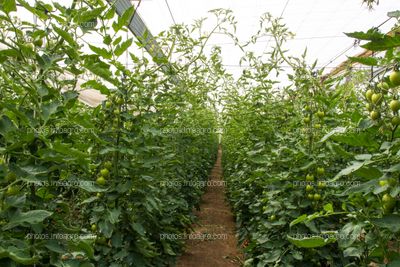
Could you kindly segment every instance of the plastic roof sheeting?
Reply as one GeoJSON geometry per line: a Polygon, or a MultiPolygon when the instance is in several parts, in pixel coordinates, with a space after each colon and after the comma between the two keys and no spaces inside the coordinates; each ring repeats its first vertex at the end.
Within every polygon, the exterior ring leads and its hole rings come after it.
{"type": "MultiPolygon", "coordinates": [[[[172,26],[174,22],[179,23],[192,24],[194,20],[211,16],[207,11],[218,8],[223,8],[232,10],[238,22],[237,29],[237,37],[243,42],[248,41],[250,36],[258,30],[261,15],[268,12],[277,17],[282,17],[289,30],[295,33],[295,37],[286,43],[285,48],[290,55],[298,56],[303,53],[305,48],[308,47],[308,63],[311,64],[318,59],[317,68],[326,67],[325,72],[329,72],[349,57],[364,51],[358,46],[354,46],[354,39],[346,37],[343,32],[365,31],[371,28],[381,25],[379,29],[383,32],[388,32],[395,23],[395,18],[386,22],[388,12],[400,9],[400,2],[396,0],[382,0],[372,11],[361,5],[362,0],[248,0],[244,1],[234,0],[205,0],[201,1],[187,0],[123,0],[129,1],[137,7],[137,11],[150,31],[154,36],[172,26]]],[[[208,41],[208,51],[214,45],[221,46],[223,62],[227,70],[238,78],[244,67],[238,64],[243,52],[235,46],[230,38],[216,35],[208,41]]],[[[265,37],[251,47],[254,52],[259,55],[268,50],[273,44],[271,38],[265,37]]],[[[96,92],[82,92],[81,98],[87,98],[83,102],[93,105],[100,103],[104,98],[96,92]]],[[[86,41],[95,45],[102,45],[102,41],[99,35],[94,34],[86,41]]],[[[32,19],[27,12],[18,11],[17,16],[26,19],[32,19]]],[[[131,64],[124,55],[119,58],[123,64],[131,64]]],[[[134,45],[129,52],[135,53],[140,52],[134,45]]],[[[62,5],[69,5],[72,0],[63,0],[62,5]]],[[[133,34],[129,32],[124,38],[132,38],[133,34]]],[[[285,84],[285,76],[281,75],[279,79],[285,84]]],[[[35,0],[28,0],[32,5],[35,0]]],[[[42,0],[47,3],[52,0],[42,0]]],[[[87,46],[86,51],[90,52],[87,46]]]]}
{"type": "MultiPolygon", "coordinates": [[[[238,22],[237,29],[237,34],[240,40],[247,41],[250,35],[257,31],[260,17],[263,13],[268,12],[277,17],[283,16],[283,21],[291,31],[295,33],[295,37],[286,44],[285,49],[289,50],[289,54],[297,56],[303,53],[305,48],[308,48],[309,65],[318,60],[318,67],[326,67],[326,72],[328,72],[352,55],[362,52],[364,50],[357,46],[353,48],[354,40],[344,35],[344,32],[365,31],[373,27],[377,27],[387,19],[387,12],[400,9],[400,2],[396,0],[382,0],[373,10],[369,10],[360,0],[248,0],[244,1],[234,0],[205,0],[201,1],[187,0],[141,0],[138,10],[150,30],[155,35],[171,26],[173,22],[190,24],[195,19],[209,16],[207,11],[217,8],[224,8],[232,10],[238,22]]],[[[229,39],[223,40],[219,37],[211,40],[210,44],[221,45],[225,67],[233,74],[241,74],[243,66],[239,66],[239,59],[242,55],[241,51],[235,47],[229,39]]],[[[274,43],[269,38],[261,39],[252,49],[259,55],[274,43]]],[[[380,27],[381,32],[388,32],[395,23],[395,19],[391,19],[380,27]]],[[[137,4],[137,0],[131,2],[137,4]]]]}

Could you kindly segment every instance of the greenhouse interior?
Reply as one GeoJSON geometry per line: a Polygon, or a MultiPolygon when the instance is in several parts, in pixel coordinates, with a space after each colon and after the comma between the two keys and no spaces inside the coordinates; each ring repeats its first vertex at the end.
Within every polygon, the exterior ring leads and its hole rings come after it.
{"type": "Polygon", "coordinates": [[[400,2],[396,0],[187,0],[0,0],[0,267],[301,267],[400,267],[400,2]]]}

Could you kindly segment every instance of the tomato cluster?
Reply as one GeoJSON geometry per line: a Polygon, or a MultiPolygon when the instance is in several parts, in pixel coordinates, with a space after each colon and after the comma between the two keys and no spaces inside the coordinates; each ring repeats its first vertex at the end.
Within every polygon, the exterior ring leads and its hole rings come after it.
{"type": "Polygon", "coordinates": [[[398,100],[397,89],[400,84],[400,72],[395,70],[388,76],[383,78],[380,82],[375,84],[373,87],[368,89],[365,93],[365,97],[367,101],[366,106],[370,116],[371,120],[376,121],[380,119],[387,119],[394,129],[400,124],[399,110],[400,108],[400,101],[398,100]],[[386,108],[383,106],[387,106],[386,108]]]}
{"type": "Polygon", "coordinates": [[[308,184],[307,184],[305,189],[308,194],[307,193],[307,198],[312,201],[319,202],[317,201],[321,200],[322,196],[321,194],[323,189],[326,188],[326,182],[321,180],[319,181],[315,179],[315,177],[322,178],[325,173],[325,168],[323,167],[317,167],[315,173],[317,175],[311,174],[312,173],[307,174],[305,179],[308,184]]]}

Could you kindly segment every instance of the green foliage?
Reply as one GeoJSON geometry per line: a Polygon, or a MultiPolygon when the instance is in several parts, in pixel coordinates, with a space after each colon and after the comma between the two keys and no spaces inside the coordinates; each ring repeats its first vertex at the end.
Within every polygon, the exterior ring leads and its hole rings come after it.
{"type": "Polygon", "coordinates": [[[397,78],[394,74],[389,77],[391,70],[397,66],[400,56],[397,50],[396,37],[387,36],[374,30],[347,34],[352,37],[369,41],[364,47],[377,51],[387,50],[383,57],[349,58],[353,61],[384,70],[374,72],[372,77],[367,73],[347,72],[335,78],[321,78],[322,71],[305,64],[305,54],[299,58],[286,56],[284,49],[285,40],[291,36],[282,22],[267,15],[258,34],[253,39],[255,43],[262,34],[272,35],[276,47],[259,57],[249,54],[242,61],[251,62],[251,66],[261,66],[244,71],[239,83],[224,95],[224,110],[223,163],[231,201],[239,227],[239,235],[247,257],[245,266],[368,266],[372,261],[382,265],[386,262],[395,263],[399,258],[399,185],[400,171],[398,167],[400,142],[398,126],[392,123],[392,118],[400,115],[389,106],[390,100],[399,98],[398,87],[390,83],[397,78]],[[292,84],[288,87],[277,89],[273,80],[268,80],[282,64],[290,65],[293,73],[288,75],[292,84]],[[368,118],[371,110],[379,112],[379,118],[368,118]],[[366,100],[364,92],[368,89],[373,90],[366,100]]]}
{"type": "MultiPolygon", "coordinates": [[[[324,71],[306,63],[306,51],[300,57],[286,56],[285,42],[293,36],[281,21],[266,13],[260,21],[261,30],[246,44],[240,44],[235,35],[236,21],[230,11],[219,9],[210,12],[216,17],[215,27],[207,34],[203,32],[203,20],[196,21],[194,26],[176,25],[153,40],[142,44],[123,37],[135,11],[132,7],[118,18],[113,7],[102,1],[74,1],[69,8],[56,1],[50,5],[37,0],[33,7],[23,0],[1,0],[0,42],[5,46],[0,56],[0,266],[173,266],[184,240],[163,238],[162,236],[186,232],[195,219],[191,211],[198,205],[208,173],[216,156],[218,128],[223,127],[223,162],[229,197],[239,228],[239,237],[247,257],[245,266],[348,266],[368,266],[371,262],[395,266],[399,260],[399,206],[400,142],[398,105],[400,78],[397,27],[390,36],[374,29],[364,32],[347,33],[349,37],[367,41],[362,47],[385,53],[377,57],[351,57],[351,61],[380,69],[375,72],[349,72],[334,78],[321,76],[324,71]],[[209,54],[204,53],[207,42],[214,33],[228,35],[244,52],[243,60],[249,67],[236,82],[223,68],[220,47],[212,47],[209,54]],[[108,97],[99,107],[89,108],[79,101],[79,89],[95,89],[108,97]],[[166,56],[150,59],[132,54],[132,45],[152,49],[156,41],[166,56]],[[250,44],[267,35],[275,45],[261,56],[246,50],[250,44]],[[12,18],[18,4],[37,17],[41,23],[36,25],[12,18]],[[290,67],[290,85],[279,88],[277,80],[285,65],[290,67]],[[100,35],[103,44],[90,44],[85,38],[92,34],[100,35]],[[121,56],[130,57],[127,66],[119,62],[121,56]]],[[[398,18],[397,12],[390,12],[389,17],[398,18]]]]}
{"type": "MultiPolygon", "coordinates": [[[[118,266],[165,266],[173,264],[183,245],[184,240],[163,238],[164,234],[171,235],[186,232],[194,221],[192,210],[197,207],[209,172],[215,159],[218,144],[216,111],[210,96],[220,82],[219,76],[211,77],[207,70],[212,67],[216,72],[220,69],[219,50],[214,50],[209,57],[202,52],[205,43],[190,37],[188,32],[202,28],[200,24],[192,28],[183,26],[180,33],[172,29],[156,39],[163,47],[174,47],[187,64],[172,61],[170,66],[175,78],[143,57],[129,53],[134,64],[127,66],[121,64],[117,59],[124,54],[132,51],[133,39],[123,40],[120,31],[125,31],[134,10],[128,10],[121,18],[116,17],[114,9],[102,1],[75,2],[68,8],[60,2],[48,5],[38,1],[33,7],[24,1],[18,0],[19,4],[38,17],[41,23],[35,25],[12,18],[8,14],[15,10],[15,1],[2,1],[0,42],[6,46],[0,58],[0,266],[118,266]],[[106,95],[107,99],[99,107],[91,108],[78,101],[79,85],[84,89],[95,89],[106,95]],[[84,49],[89,34],[96,34],[103,38],[104,45],[87,44],[90,49],[84,49]]],[[[216,30],[232,26],[220,17],[216,30]]],[[[200,30],[200,40],[210,38],[200,30]]]]}

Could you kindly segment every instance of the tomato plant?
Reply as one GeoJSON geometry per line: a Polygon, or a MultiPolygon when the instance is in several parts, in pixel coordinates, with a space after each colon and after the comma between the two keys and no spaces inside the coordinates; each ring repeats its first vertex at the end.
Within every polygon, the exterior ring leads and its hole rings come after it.
{"type": "Polygon", "coordinates": [[[284,49],[285,40],[291,35],[280,20],[267,15],[256,39],[265,34],[275,39],[275,48],[264,55],[243,59],[251,63],[252,68],[242,75],[238,91],[229,92],[225,97],[223,146],[225,150],[223,161],[230,199],[238,221],[241,240],[250,241],[245,250],[247,259],[244,266],[368,266],[373,263],[382,265],[389,263],[396,267],[400,259],[399,247],[398,207],[399,185],[399,151],[397,67],[399,60],[397,36],[392,37],[373,30],[348,34],[352,37],[368,41],[364,47],[373,51],[385,51],[383,58],[352,58],[353,61],[372,66],[372,72],[350,71],[335,77],[324,77],[321,70],[315,70],[316,64],[310,66],[305,63],[306,52],[299,58],[286,56],[284,49]],[[293,73],[288,75],[293,85],[278,90],[274,88],[275,81],[267,79],[272,71],[279,70],[282,63],[291,66],[293,73]]]}
{"type": "MultiPolygon", "coordinates": [[[[179,25],[164,33],[157,39],[158,43],[177,58],[153,58],[160,66],[152,64],[148,58],[136,56],[130,48],[143,50],[147,44],[134,44],[132,38],[122,39],[134,11],[131,7],[121,17],[117,16],[114,7],[103,1],[74,1],[70,7],[58,2],[47,4],[37,0],[33,6],[23,0],[2,2],[0,42],[3,46],[0,55],[0,228],[0,266],[34,265],[39,266],[165,266],[173,263],[180,252],[184,241],[177,239],[163,239],[161,235],[186,232],[194,221],[193,208],[197,206],[204,188],[203,184],[216,158],[218,139],[216,110],[210,98],[221,79],[215,73],[221,72],[219,50],[215,49],[207,56],[202,52],[210,33],[203,32],[201,23],[192,27],[179,25]],[[101,105],[91,108],[79,101],[80,90],[96,89],[108,98],[101,105]],[[37,17],[40,23],[34,24],[12,17],[17,4],[37,17]],[[90,43],[88,36],[93,34],[101,37],[102,45],[90,43]],[[124,53],[130,57],[130,65],[121,64],[119,59],[124,53]],[[197,29],[200,36],[188,37],[197,29]],[[169,73],[163,66],[169,61],[169,73]],[[213,74],[206,72],[210,67],[214,70],[213,74]]],[[[229,30],[232,26],[228,11],[215,10],[217,20],[215,31],[229,30]]]]}
{"type": "MultiPolygon", "coordinates": [[[[316,63],[308,65],[306,51],[300,56],[289,56],[285,48],[286,41],[293,36],[281,20],[266,14],[261,18],[260,29],[251,39],[250,43],[267,36],[274,46],[261,55],[253,53],[235,37],[236,20],[230,11],[219,9],[211,11],[215,24],[208,33],[203,19],[191,25],[175,25],[152,40],[135,40],[126,36],[127,26],[136,10],[130,8],[120,16],[108,1],[72,1],[70,7],[59,1],[48,4],[36,0],[34,6],[24,0],[6,0],[1,2],[0,30],[0,266],[173,266],[183,246],[184,240],[162,238],[169,234],[179,234],[188,231],[195,220],[193,209],[197,208],[210,170],[216,158],[219,127],[224,128],[222,137],[224,174],[227,185],[227,195],[235,214],[240,242],[245,243],[246,266],[330,266],[395,266],[399,264],[400,122],[400,61],[398,25],[393,28],[394,34],[384,34],[374,28],[366,32],[347,33],[349,37],[364,41],[362,47],[374,52],[373,56],[349,58],[353,62],[369,66],[369,71],[348,70],[336,76],[325,76],[316,63]],[[213,33],[231,37],[244,53],[242,60],[249,66],[236,81],[223,67],[220,47],[205,48],[213,33]],[[95,89],[106,98],[100,105],[91,108],[82,102],[82,90],[95,89]],[[163,55],[151,57],[142,55],[149,44],[145,41],[157,42],[163,55]],[[32,23],[13,16],[18,7],[34,15],[40,23],[32,23]],[[290,86],[278,87],[279,75],[288,67],[290,86]],[[91,43],[91,35],[96,35],[101,43],[91,43]],[[121,63],[121,57],[127,57],[126,65],[121,63]]],[[[398,12],[391,12],[390,16],[398,20],[398,12]]],[[[378,1],[364,1],[371,7],[378,1]]]]}

